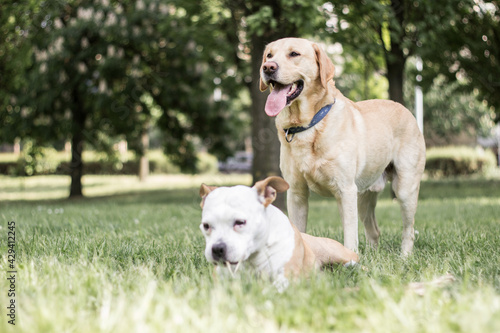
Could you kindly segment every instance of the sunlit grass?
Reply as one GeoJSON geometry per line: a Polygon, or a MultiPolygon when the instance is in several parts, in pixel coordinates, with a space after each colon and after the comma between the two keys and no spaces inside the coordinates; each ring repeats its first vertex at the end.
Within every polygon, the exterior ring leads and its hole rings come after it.
{"type": "MultiPolygon", "coordinates": [[[[382,235],[380,248],[375,251],[364,247],[364,232],[360,225],[362,269],[346,269],[339,267],[293,283],[283,294],[279,294],[270,282],[245,275],[230,281],[214,279],[212,269],[203,256],[204,240],[199,230],[200,214],[198,191],[199,184],[250,183],[249,176],[194,176],[150,178],[152,183],[144,185],[135,181],[133,177],[100,177],[86,178],[86,186],[94,191],[89,198],[80,200],[45,200],[54,186],[65,187],[61,179],[49,177],[26,178],[24,190],[17,188],[19,179],[0,178],[0,196],[6,191],[13,197],[0,203],[0,236],[5,239],[7,221],[16,220],[17,260],[18,273],[16,300],[18,307],[16,327],[11,327],[4,318],[0,322],[0,332],[318,332],[500,332],[500,186],[499,180],[429,181],[423,183],[416,224],[418,232],[414,255],[404,261],[399,252],[401,227],[399,205],[391,200],[386,190],[377,207],[377,215],[382,235]],[[411,282],[426,282],[448,273],[455,277],[455,281],[443,287],[429,287],[422,297],[407,288],[411,282]],[[14,197],[39,200],[18,201],[14,197]],[[105,196],[113,191],[122,195],[105,196]]],[[[334,200],[312,196],[310,208],[309,232],[342,240],[342,230],[334,200]]],[[[7,280],[0,279],[0,300],[6,305],[7,280]]],[[[7,262],[6,246],[2,241],[0,264],[4,273],[7,262]]]]}
{"type": "MultiPolygon", "coordinates": [[[[218,174],[216,175],[150,175],[145,182],[140,182],[138,177],[134,176],[98,175],[85,175],[82,180],[83,186],[83,192],[85,196],[91,197],[157,190],[165,190],[182,189],[199,187],[204,182],[215,185],[230,184],[245,184],[250,185],[251,179],[250,175],[228,174],[218,174]]],[[[55,175],[47,176],[21,177],[12,177],[0,175],[0,201],[62,199],[69,197],[69,188],[71,180],[69,176],[59,176],[55,175]]]]}

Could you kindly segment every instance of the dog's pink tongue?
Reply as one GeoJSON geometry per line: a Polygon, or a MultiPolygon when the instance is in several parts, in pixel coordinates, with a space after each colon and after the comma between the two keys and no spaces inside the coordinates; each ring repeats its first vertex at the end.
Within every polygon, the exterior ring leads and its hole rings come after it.
{"type": "Polygon", "coordinates": [[[290,85],[285,86],[277,85],[275,87],[269,95],[267,99],[265,107],[265,111],[267,115],[273,117],[278,115],[282,109],[286,106],[287,100],[287,94],[289,90],[290,85]]]}

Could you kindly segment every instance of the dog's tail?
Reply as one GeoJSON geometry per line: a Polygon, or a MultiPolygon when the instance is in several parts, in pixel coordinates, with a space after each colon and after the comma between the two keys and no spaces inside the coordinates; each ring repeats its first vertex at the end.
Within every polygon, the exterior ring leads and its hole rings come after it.
{"type": "Polygon", "coordinates": [[[345,247],[340,243],[332,239],[312,236],[304,233],[300,233],[304,241],[314,253],[318,262],[319,262],[322,267],[326,265],[333,264],[345,264],[352,261],[359,262],[359,258],[357,254],[351,250],[345,247]]]}

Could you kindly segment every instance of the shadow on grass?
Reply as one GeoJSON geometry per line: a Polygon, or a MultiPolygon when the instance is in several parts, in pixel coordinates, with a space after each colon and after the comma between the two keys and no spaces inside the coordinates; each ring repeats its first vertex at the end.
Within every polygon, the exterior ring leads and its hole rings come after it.
{"type": "Polygon", "coordinates": [[[183,204],[181,205],[190,204],[199,205],[200,201],[199,192],[199,188],[193,188],[189,189],[159,190],[140,191],[97,197],[85,198],[84,201],[93,201],[112,200],[115,204],[119,204],[127,205],[132,203],[143,202],[150,204],[183,204]]]}
{"type": "Polygon", "coordinates": [[[496,179],[458,179],[430,180],[422,182],[419,198],[421,199],[444,198],[457,198],[480,197],[500,197],[500,180],[496,179]]]}
{"type": "Polygon", "coordinates": [[[44,184],[42,188],[42,186],[38,187],[34,187],[32,186],[28,187],[21,184],[21,185],[17,184],[13,185],[2,185],[2,186],[1,190],[5,193],[14,193],[26,191],[37,193],[41,193],[49,191],[47,190],[54,191],[65,191],[69,190],[69,185],[63,184],[44,184]]]}
{"type": "MultiPolygon", "coordinates": [[[[172,204],[193,205],[198,206],[200,201],[198,187],[194,187],[187,189],[182,189],[166,190],[162,189],[146,190],[132,190],[129,192],[108,195],[74,198],[57,199],[23,200],[16,200],[0,202],[0,208],[2,205],[23,204],[35,205],[40,204],[56,203],[60,204],[69,203],[73,204],[78,203],[86,204],[112,202],[119,205],[137,204],[142,202],[150,204],[172,204]]],[[[447,179],[443,180],[429,180],[422,182],[420,191],[419,200],[453,198],[484,197],[500,197],[500,180],[470,179],[447,179]]],[[[380,196],[380,199],[388,199],[391,197],[390,190],[391,183],[388,183],[385,189],[380,196]]],[[[334,202],[335,198],[325,198],[313,193],[310,200],[317,201],[326,200],[334,202]]],[[[66,187],[61,185],[53,185],[51,189],[66,189],[66,187]]]]}
{"type": "Polygon", "coordinates": [[[68,198],[53,199],[27,200],[12,200],[0,202],[0,207],[13,206],[26,206],[49,205],[56,205],[60,206],[71,205],[104,205],[108,203],[115,205],[121,205],[125,206],[133,204],[162,205],[166,204],[173,205],[187,205],[199,208],[200,200],[198,194],[198,189],[182,189],[178,190],[159,190],[135,191],[124,193],[99,196],[68,198]]]}

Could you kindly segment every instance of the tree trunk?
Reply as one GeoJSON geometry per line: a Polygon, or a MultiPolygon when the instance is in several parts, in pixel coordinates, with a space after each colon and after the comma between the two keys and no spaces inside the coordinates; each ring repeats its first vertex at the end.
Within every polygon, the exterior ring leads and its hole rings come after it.
{"type": "Polygon", "coordinates": [[[406,56],[403,51],[402,44],[404,35],[405,1],[397,0],[392,0],[390,4],[392,11],[394,15],[395,21],[390,21],[389,29],[391,33],[390,45],[390,49],[385,51],[385,57],[387,69],[387,76],[389,83],[389,98],[394,101],[398,102],[405,105],[404,100],[403,88],[404,86],[404,72],[406,60],[406,56]],[[399,25],[396,27],[393,25],[395,24],[399,25]]]}
{"type": "Polygon", "coordinates": [[[21,139],[17,137],[18,138],[15,138],[13,146],[13,153],[16,155],[20,155],[21,151],[21,139]]]}
{"type": "Polygon", "coordinates": [[[394,57],[395,53],[391,51],[389,56],[387,60],[387,76],[389,84],[389,98],[392,100],[405,105],[404,98],[403,90],[404,82],[404,69],[406,60],[403,53],[398,54],[398,58],[394,57]]]}
{"type": "MultiPolygon", "coordinates": [[[[389,99],[399,103],[405,106],[403,89],[404,83],[404,71],[406,59],[405,55],[401,49],[399,44],[391,41],[391,49],[386,55],[387,76],[389,84],[389,99]]],[[[394,191],[391,186],[391,196],[394,201],[396,199],[396,195],[394,191]]]]}
{"type": "MultiPolygon", "coordinates": [[[[252,138],[253,156],[252,175],[254,183],[269,176],[281,176],[281,172],[279,167],[280,151],[280,144],[277,135],[275,123],[275,119],[267,116],[264,110],[268,92],[261,92],[259,88],[260,68],[265,45],[276,38],[271,39],[253,35],[251,41],[252,48],[251,55],[252,81],[250,91],[252,102],[251,110],[252,120],[252,138]]],[[[274,205],[283,210],[285,209],[285,202],[284,195],[280,194],[275,201],[274,205]]]]}
{"type": "Polygon", "coordinates": [[[143,132],[141,136],[141,153],[139,167],[139,180],[142,182],[146,181],[147,178],[149,174],[149,161],[147,155],[147,154],[149,147],[149,139],[148,126],[146,125],[145,124],[143,132]]]}
{"type": "Polygon", "coordinates": [[[71,155],[70,174],[71,178],[70,193],[69,198],[83,197],[82,188],[83,166],[82,156],[84,140],[84,130],[86,115],[82,105],[78,101],[76,97],[75,109],[73,113],[73,124],[71,146],[71,155]]]}
{"type": "MultiPolygon", "coordinates": [[[[385,54],[385,58],[387,70],[387,75],[389,86],[389,99],[399,103],[405,106],[404,95],[404,73],[406,58],[402,48],[402,43],[404,31],[404,19],[405,15],[404,6],[404,1],[396,0],[392,0],[390,5],[396,20],[398,27],[390,26],[391,34],[390,50],[386,50],[385,54]],[[397,32],[398,30],[400,35],[396,38],[397,32]]],[[[396,195],[391,185],[391,196],[394,201],[396,199],[396,195]]]]}

